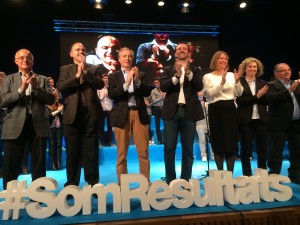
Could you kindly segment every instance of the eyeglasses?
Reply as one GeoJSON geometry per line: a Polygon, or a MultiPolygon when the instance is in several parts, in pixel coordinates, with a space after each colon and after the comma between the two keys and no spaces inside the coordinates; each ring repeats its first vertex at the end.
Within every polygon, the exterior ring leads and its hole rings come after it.
{"type": "Polygon", "coordinates": [[[27,60],[25,61],[30,61],[34,58],[28,56],[28,57],[20,56],[22,57],[15,58],[18,60],[23,61],[27,60]]]}
{"type": "Polygon", "coordinates": [[[289,69],[286,69],[282,70],[278,70],[275,72],[291,72],[293,70],[289,69]]]}

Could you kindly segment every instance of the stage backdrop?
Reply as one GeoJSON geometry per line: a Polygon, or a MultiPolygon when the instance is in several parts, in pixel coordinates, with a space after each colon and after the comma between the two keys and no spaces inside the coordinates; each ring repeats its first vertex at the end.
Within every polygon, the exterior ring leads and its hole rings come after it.
{"type": "Polygon", "coordinates": [[[148,81],[149,85],[153,80],[153,78],[159,76],[161,72],[161,67],[172,65],[174,62],[174,47],[180,42],[189,42],[191,46],[193,65],[198,66],[202,69],[203,73],[209,72],[209,66],[212,55],[218,50],[218,37],[216,34],[196,32],[195,34],[189,32],[185,33],[181,31],[176,32],[172,31],[168,32],[154,31],[152,33],[140,31],[130,32],[123,33],[121,29],[120,32],[113,31],[113,32],[103,30],[98,32],[90,32],[74,29],[70,31],[60,31],[60,64],[62,65],[72,63],[69,53],[71,45],[75,42],[82,42],[85,46],[87,51],[87,55],[96,55],[95,49],[97,45],[99,38],[110,35],[115,37],[119,41],[120,47],[130,47],[135,53],[134,65],[138,65],[139,69],[147,73],[148,81]],[[168,49],[163,56],[163,48],[158,48],[155,53],[152,47],[155,43],[155,34],[162,34],[166,35],[168,40],[166,43],[168,49]],[[167,55],[166,52],[170,52],[167,55]]]}

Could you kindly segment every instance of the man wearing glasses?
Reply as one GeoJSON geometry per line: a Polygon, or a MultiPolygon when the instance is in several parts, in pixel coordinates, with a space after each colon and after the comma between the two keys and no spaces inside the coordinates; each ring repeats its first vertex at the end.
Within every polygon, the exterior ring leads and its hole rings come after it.
{"type": "Polygon", "coordinates": [[[33,72],[32,68],[34,63],[34,58],[31,52],[26,49],[21,49],[16,52],[14,61],[18,68],[18,72],[12,74],[3,78],[0,96],[0,108],[7,108],[7,113],[4,119],[1,138],[5,141],[4,148],[3,177],[3,189],[6,189],[8,181],[17,180],[21,169],[23,153],[28,143],[31,158],[32,176],[32,181],[46,176],[46,155],[47,139],[50,133],[49,129],[48,112],[46,105],[53,105],[55,98],[51,91],[47,77],[33,72]]]}
{"type": "Polygon", "coordinates": [[[268,160],[269,174],[280,174],[282,165],[283,155],[283,150],[286,140],[288,143],[290,167],[288,169],[288,175],[292,182],[300,185],[300,112],[299,108],[300,102],[300,86],[298,80],[291,80],[291,70],[288,64],[284,63],[275,64],[274,71],[275,79],[268,83],[269,87],[269,95],[270,99],[269,112],[270,119],[268,147],[268,160]]]}

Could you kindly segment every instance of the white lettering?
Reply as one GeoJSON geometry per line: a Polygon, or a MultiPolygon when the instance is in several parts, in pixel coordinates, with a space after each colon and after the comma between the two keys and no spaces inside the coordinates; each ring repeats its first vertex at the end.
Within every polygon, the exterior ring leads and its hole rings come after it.
{"type": "Polygon", "coordinates": [[[250,177],[241,176],[233,179],[231,172],[227,171],[209,170],[209,177],[203,179],[203,187],[200,187],[200,181],[192,179],[188,181],[181,179],[177,179],[173,181],[168,185],[162,181],[154,181],[150,187],[148,181],[142,174],[123,174],[121,177],[121,186],[113,183],[107,185],[97,184],[92,187],[88,184],[82,188],[72,185],[68,186],[63,189],[56,195],[58,185],[55,179],[44,177],[33,181],[26,190],[26,181],[12,181],[8,183],[7,190],[0,192],[0,198],[5,200],[0,202],[0,210],[3,210],[2,220],[7,220],[11,218],[18,219],[20,210],[25,208],[29,216],[36,218],[46,218],[52,216],[56,211],[62,215],[68,217],[77,215],[81,210],[83,215],[90,215],[92,211],[92,199],[94,195],[98,203],[98,214],[105,214],[107,211],[107,195],[112,194],[113,213],[127,213],[131,211],[131,203],[134,198],[140,200],[142,211],[150,211],[151,207],[156,210],[165,210],[173,205],[177,208],[186,208],[191,207],[194,203],[197,207],[214,206],[223,206],[225,201],[231,204],[244,204],[257,203],[263,200],[269,202],[276,201],[288,201],[292,196],[292,189],[284,183],[290,183],[290,179],[285,176],[273,174],[269,175],[267,170],[260,169],[256,169],[254,175],[250,177]],[[74,200],[73,204],[69,204],[67,200],[67,196],[71,196],[74,200]],[[25,201],[25,197],[29,197],[33,202],[25,201]],[[130,188],[131,185],[138,185],[135,189],[130,188]]]}

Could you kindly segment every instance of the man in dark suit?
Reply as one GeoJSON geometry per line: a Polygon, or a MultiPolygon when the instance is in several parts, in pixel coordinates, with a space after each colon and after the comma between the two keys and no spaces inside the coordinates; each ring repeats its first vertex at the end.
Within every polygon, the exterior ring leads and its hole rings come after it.
{"type": "Polygon", "coordinates": [[[104,87],[104,83],[101,75],[98,71],[99,66],[92,65],[85,62],[86,50],[83,44],[79,43],[74,43],[71,48],[70,53],[74,63],[72,64],[61,66],[60,71],[60,75],[57,84],[57,89],[65,96],[63,117],[65,144],[66,142],[66,161],[67,181],[64,186],[73,185],[79,185],[82,165],[84,169],[84,176],[85,180],[88,184],[93,185],[99,182],[99,152],[98,148],[99,138],[99,121],[101,116],[103,116],[103,111],[97,95],[97,89],[100,89],[104,87]]]}
{"type": "Polygon", "coordinates": [[[46,105],[53,105],[55,98],[51,91],[47,77],[33,72],[32,69],[34,62],[34,58],[31,52],[26,49],[19,49],[15,55],[15,62],[18,67],[18,72],[7,76],[3,79],[0,96],[1,108],[7,108],[7,113],[4,119],[1,138],[5,141],[4,148],[3,183],[3,188],[6,189],[8,181],[17,180],[19,174],[21,170],[22,157],[28,143],[31,158],[32,176],[32,181],[46,176],[46,156],[47,140],[50,135],[48,117],[48,110],[46,105]]]}
{"type": "Polygon", "coordinates": [[[269,114],[270,118],[269,137],[268,145],[269,144],[268,160],[269,174],[280,174],[282,165],[283,155],[283,150],[286,140],[288,143],[290,167],[288,169],[289,178],[290,178],[292,182],[300,184],[300,112],[299,108],[300,100],[300,88],[298,80],[291,80],[291,70],[288,64],[284,63],[275,64],[274,71],[275,79],[269,82],[269,91],[270,97],[269,114]]]}
{"type": "Polygon", "coordinates": [[[114,132],[117,144],[118,157],[116,166],[118,182],[120,185],[121,181],[120,176],[128,173],[127,166],[127,157],[130,140],[131,135],[133,135],[138,155],[140,173],[144,175],[150,183],[150,164],[148,151],[149,141],[149,136],[148,132],[149,120],[145,103],[144,98],[150,96],[150,90],[147,85],[145,78],[145,74],[139,71],[137,67],[132,67],[134,52],[130,49],[125,47],[120,49],[118,59],[122,69],[110,74],[109,76],[108,97],[114,101],[114,105],[111,112],[111,124],[114,128],[114,132]]]}
{"type": "Polygon", "coordinates": [[[169,66],[164,68],[160,85],[161,91],[166,92],[166,94],[162,110],[162,118],[164,121],[164,155],[166,178],[166,182],[169,184],[172,180],[176,179],[175,162],[175,154],[179,132],[182,146],[182,151],[181,178],[188,181],[191,178],[193,161],[193,145],[196,133],[196,121],[204,119],[204,115],[197,93],[199,91],[203,89],[202,76],[199,68],[190,65],[190,55],[191,57],[189,46],[185,43],[179,43],[176,48],[175,55],[176,60],[174,66],[169,66]]]}
{"type": "Polygon", "coordinates": [[[259,78],[263,73],[263,66],[260,60],[253,57],[248,57],[242,61],[239,68],[244,76],[240,80],[243,90],[242,95],[236,98],[236,102],[238,106],[239,116],[239,122],[241,149],[241,159],[243,175],[247,176],[251,176],[252,172],[250,159],[252,156],[253,142],[255,139],[255,143],[257,155],[257,168],[267,169],[267,142],[269,118],[267,107],[269,103],[268,98],[266,94],[268,90],[268,86],[265,81],[259,78]]]}

